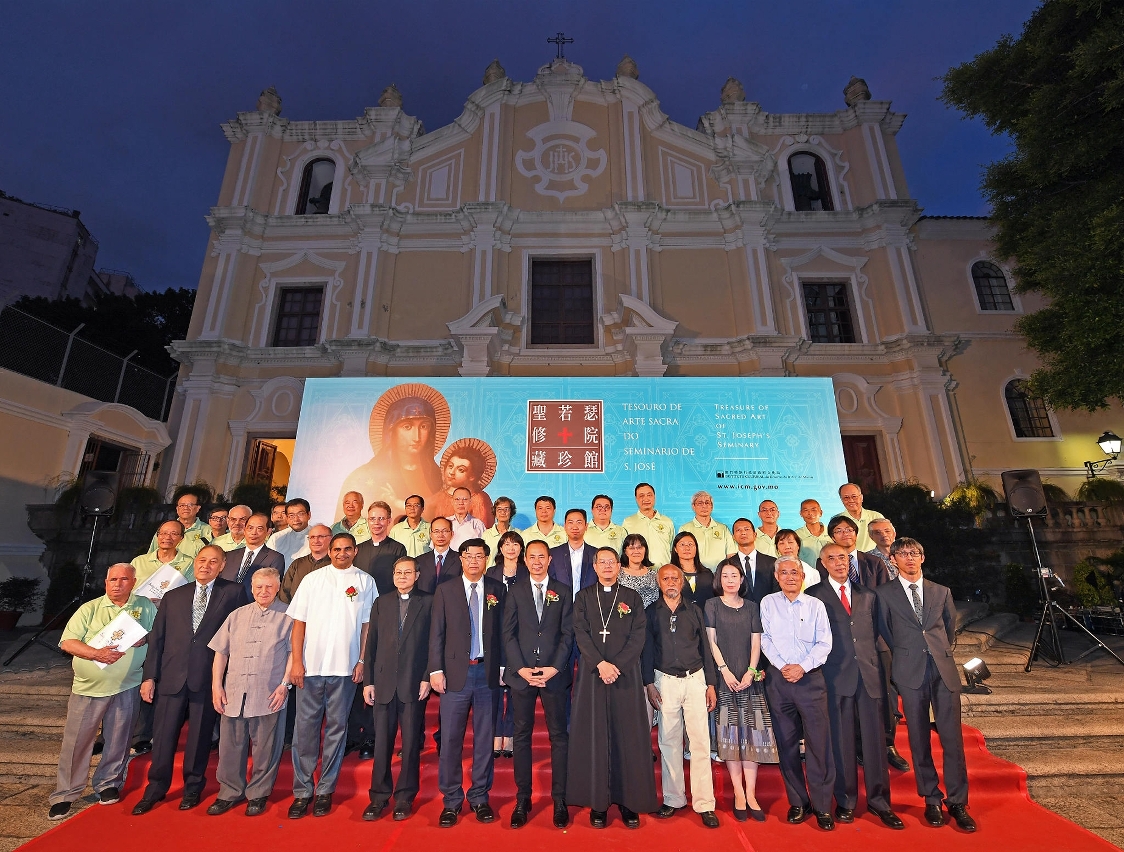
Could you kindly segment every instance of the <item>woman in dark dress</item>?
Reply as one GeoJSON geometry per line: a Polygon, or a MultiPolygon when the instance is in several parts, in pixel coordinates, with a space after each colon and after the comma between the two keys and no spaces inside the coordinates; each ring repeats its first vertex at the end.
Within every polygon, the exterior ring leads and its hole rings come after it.
{"type": "MultiPolygon", "coordinates": [[[[521,535],[517,531],[509,530],[499,537],[493,566],[488,569],[487,576],[504,583],[508,591],[516,579],[528,573],[523,559],[524,543],[521,535]]],[[[510,688],[506,686],[495,691],[493,703],[494,715],[494,758],[504,757],[511,758],[513,754],[513,709],[510,699],[510,688]]]]}

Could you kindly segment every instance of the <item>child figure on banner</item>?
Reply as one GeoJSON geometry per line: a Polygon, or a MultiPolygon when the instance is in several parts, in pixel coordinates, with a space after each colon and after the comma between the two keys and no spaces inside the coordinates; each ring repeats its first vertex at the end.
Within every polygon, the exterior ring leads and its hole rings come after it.
{"type": "Polygon", "coordinates": [[[456,513],[452,493],[458,488],[466,488],[471,492],[470,511],[473,517],[480,519],[486,528],[492,526],[495,520],[492,501],[484,489],[494,476],[497,465],[495,453],[488,443],[478,438],[469,437],[456,440],[443,454],[441,464],[443,492],[434,499],[434,515],[447,517],[456,513]]]}

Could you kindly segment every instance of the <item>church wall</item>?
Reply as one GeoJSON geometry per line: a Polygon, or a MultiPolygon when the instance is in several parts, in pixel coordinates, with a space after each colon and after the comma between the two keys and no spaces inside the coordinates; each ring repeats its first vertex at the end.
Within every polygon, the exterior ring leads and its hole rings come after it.
{"type": "Polygon", "coordinates": [[[390,340],[426,340],[446,338],[449,334],[445,324],[464,315],[471,306],[471,294],[465,282],[471,280],[470,256],[459,252],[423,252],[403,251],[396,256],[393,282],[382,303],[390,305],[388,335],[390,340]]]}
{"type": "Polygon", "coordinates": [[[685,338],[700,337],[732,337],[736,335],[735,312],[726,260],[721,250],[678,249],[659,252],[657,256],[662,286],[661,313],[678,320],[677,336],[685,338]]]}

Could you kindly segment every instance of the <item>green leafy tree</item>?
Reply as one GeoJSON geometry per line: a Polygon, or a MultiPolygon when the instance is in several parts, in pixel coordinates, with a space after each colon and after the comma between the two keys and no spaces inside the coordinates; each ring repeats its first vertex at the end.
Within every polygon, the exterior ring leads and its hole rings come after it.
{"type": "Polygon", "coordinates": [[[1031,377],[1031,390],[1058,408],[1095,410],[1106,407],[1110,399],[1124,400],[1124,277],[1124,111],[1124,4],[1102,0],[1047,0],[1032,14],[1019,37],[1004,36],[993,48],[946,72],[941,100],[970,117],[980,118],[994,134],[1006,134],[1014,144],[1012,154],[987,166],[982,186],[997,228],[996,243],[999,256],[1015,259],[1019,292],[1041,293],[1049,305],[1021,318],[1016,325],[1043,362],[1031,377]]]}

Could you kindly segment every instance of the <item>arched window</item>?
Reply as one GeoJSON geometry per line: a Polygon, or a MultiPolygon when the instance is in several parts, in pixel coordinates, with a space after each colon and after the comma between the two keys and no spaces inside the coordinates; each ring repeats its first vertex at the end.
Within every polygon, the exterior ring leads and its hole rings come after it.
{"type": "Polygon", "coordinates": [[[335,173],[336,165],[332,159],[317,159],[308,163],[304,169],[298,203],[295,211],[296,215],[313,214],[327,214],[329,210],[335,173]]]}
{"type": "Polygon", "coordinates": [[[984,311],[1014,311],[1014,305],[1011,293],[1005,276],[1001,269],[993,263],[986,261],[978,261],[972,267],[971,273],[980,309],[984,311]]]}
{"type": "Polygon", "coordinates": [[[1055,437],[1048,410],[1044,400],[1029,395],[1024,381],[1016,379],[1008,382],[1005,388],[1005,398],[1009,414],[1016,437],[1021,438],[1046,438],[1055,437]]]}
{"type": "Polygon", "coordinates": [[[792,154],[788,162],[795,211],[830,211],[834,209],[826,167],[818,156],[805,152],[792,154]]]}

